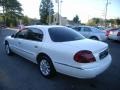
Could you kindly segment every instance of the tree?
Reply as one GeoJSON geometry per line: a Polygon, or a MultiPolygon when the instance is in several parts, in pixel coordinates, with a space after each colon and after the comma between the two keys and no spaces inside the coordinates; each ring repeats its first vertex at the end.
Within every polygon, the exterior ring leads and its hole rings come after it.
{"type": "Polygon", "coordinates": [[[102,20],[104,19],[98,18],[93,18],[87,21],[89,22],[87,24],[91,26],[102,25],[104,21],[102,20]]]}
{"type": "Polygon", "coordinates": [[[22,12],[21,4],[16,0],[0,0],[0,7],[1,5],[3,9],[4,19],[4,20],[7,26],[14,25],[12,26],[17,25],[17,19],[19,19],[22,15],[21,10],[22,12]]]}
{"type": "Polygon", "coordinates": [[[49,14],[51,18],[51,21],[53,21],[53,16],[54,12],[53,7],[54,7],[52,1],[50,0],[41,0],[40,9],[40,23],[43,24],[48,24],[49,14]]]}
{"type": "Polygon", "coordinates": [[[31,23],[32,19],[26,16],[22,16],[22,23],[25,25],[29,25],[31,23]]]}
{"type": "Polygon", "coordinates": [[[4,15],[0,14],[0,24],[3,24],[3,16],[4,15]]]}
{"type": "Polygon", "coordinates": [[[2,9],[3,12],[2,13],[4,24],[5,22],[5,6],[6,0],[0,0],[0,7],[2,7],[3,11],[2,9]]]}
{"type": "Polygon", "coordinates": [[[109,19],[108,18],[107,23],[115,24],[115,19],[109,19]]]}
{"type": "Polygon", "coordinates": [[[80,24],[79,16],[77,15],[73,18],[73,22],[77,24],[80,24]]]}
{"type": "Polygon", "coordinates": [[[120,25],[120,19],[118,18],[115,20],[116,24],[116,25],[120,25]]]}
{"type": "Polygon", "coordinates": [[[98,25],[100,22],[100,18],[93,18],[93,21],[96,22],[94,23],[98,25]]]}

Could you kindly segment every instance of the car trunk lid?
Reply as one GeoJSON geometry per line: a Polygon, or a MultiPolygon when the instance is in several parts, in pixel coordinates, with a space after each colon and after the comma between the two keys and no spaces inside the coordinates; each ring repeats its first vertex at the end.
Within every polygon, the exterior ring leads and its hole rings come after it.
{"type": "Polygon", "coordinates": [[[89,50],[93,52],[93,53],[97,53],[105,49],[107,49],[108,45],[106,43],[94,40],[86,39],[82,39],[84,40],[79,40],[66,42],[62,42],[62,44],[69,46],[70,46],[72,47],[70,48],[75,47],[79,50],[77,51],[84,50],[89,50]]]}

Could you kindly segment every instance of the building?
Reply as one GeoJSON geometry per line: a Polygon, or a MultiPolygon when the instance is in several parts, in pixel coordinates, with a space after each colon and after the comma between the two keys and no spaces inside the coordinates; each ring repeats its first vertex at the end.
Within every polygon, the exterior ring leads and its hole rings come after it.
{"type": "MultiPolygon", "coordinates": [[[[59,18],[60,22],[59,20],[60,25],[68,25],[68,22],[67,17],[63,17],[60,15],[59,14],[59,18]]],[[[58,13],[57,12],[54,16],[52,25],[53,24],[54,25],[58,24],[58,13]]]]}

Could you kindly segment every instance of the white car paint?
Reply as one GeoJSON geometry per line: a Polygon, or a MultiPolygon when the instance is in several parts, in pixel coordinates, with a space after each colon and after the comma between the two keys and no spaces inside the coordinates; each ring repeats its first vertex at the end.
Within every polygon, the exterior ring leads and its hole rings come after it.
{"type": "Polygon", "coordinates": [[[9,46],[12,51],[25,58],[32,61],[32,62],[37,63],[36,59],[38,54],[42,52],[43,53],[47,54],[51,59],[54,66],[57,72],[58,72],[75,77],[80,78],[91,78],[95,77],[107,69],[111,63],[112,59],[110,54],[107,55],[104,59],[100,60],[99,55],[102,52],[107,49],[108,49],[108,44],[101,42],[93,40],[87,39],[78,40],[74,41],[64,42],[53,42],[50,37],[48,30],[49,28],[56,27],[65,27],[63,26],[47,26],[36,25],[32,26],[28,26],[25,28],[36,28],[42,30],[44,35],[43,37],[43,41],[42,42],[27,40],[16,38],[9,36],[4,39],[9,42],[9,46]],[[81,51],[82,50],[88,50],[92,51],[93,54],[96,60],[95,62],[89,63],[79,63],[73,60],[74,55],[79,51],[81,51]],[[38,46],[37,47],[37,48],[34,47],[38,46]]]}
{"type": "Polygon", "coordinates": [[[111,31],[110,32],[108,36],[109,39],[116,40],[120,41],[120,36],[116,35],[118,34],[119,31],[120,33],[120,29],[111,31]]]}

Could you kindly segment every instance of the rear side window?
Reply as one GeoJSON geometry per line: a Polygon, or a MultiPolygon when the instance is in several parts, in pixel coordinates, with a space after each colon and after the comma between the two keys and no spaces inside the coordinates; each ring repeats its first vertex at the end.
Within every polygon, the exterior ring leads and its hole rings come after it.
{"type": "Polygon", "coordinates": [[[103,32],[103,31],[97,28],[91,27],[92,31],[96,33],[98,33],[103,32]]]}
{"type": "Polygon", "coordinates": [[[49,28],[49,30],[48,30],[51,40],[55,42],[59,42],[72,41],[84,39],[84,37],[80,34],[72,29],[65,27],[55,27],[53,28],[49,28]]]}
{"type": "Polygon", "coordinates": [[[72,29],[75,29],[77,31],[81,31],[81,27],[75,27],[72,29]]]}
{"type": "Polygon", "coordinates": [[[41,30],[34,28],[29,28],[28,33],[27,39],[37,41],[42,41],[43,39],[43,32],[41,30]]]}
{"type": "Polygon", "coordinates": [[[91,32],[91,29],[88,27],[84,27],[83,31],[84,29],[84,32],[91,32]]]}

